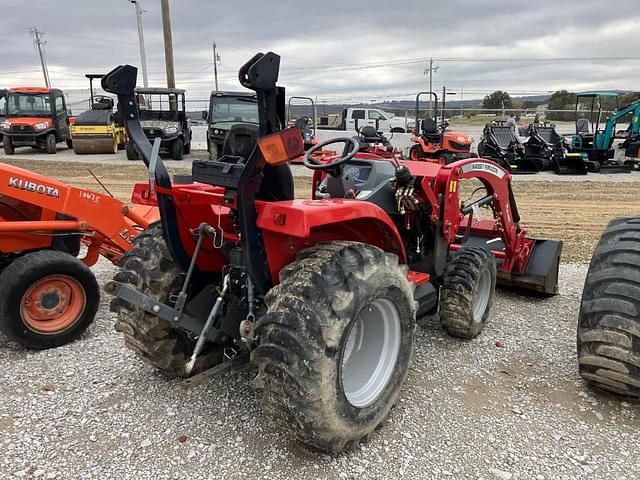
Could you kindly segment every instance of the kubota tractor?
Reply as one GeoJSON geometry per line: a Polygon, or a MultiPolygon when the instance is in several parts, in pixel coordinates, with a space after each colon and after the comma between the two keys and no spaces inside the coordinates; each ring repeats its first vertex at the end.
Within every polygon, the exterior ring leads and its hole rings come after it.
{"type": "MultiPolygon", "coordinates": [[[[448,124],[444,118],[444,105],[443,107],[441,117],[438,116],[438,95],[434,92],[419,92],[416,97],[416,125],[414,133],[411,137],[411,141],[415,143],[409,150],[409,156],[412,161],[426,160],[446,165],[461,159],[474,157],[471,153],[471,146],[473,142],[470,136],[463,132],[451,131],[447,130],[448,124]],[[425,95],[431,95],[434,99],[434,118],[421,118],[420,109],[420,98],[425,95]]],[[[446,91],[444,91],[443,102],[446,98],[446,91]]]]}
{"type": "Polygon", "coordinates": [[[0,330],[10,339],[26,347],[40,349],[60,346],[79,337],[93,320],[99,305],[99,289],[95,278],[89,267],[95,264],[101,255],[117,264],[123,253],[132,247],[132,238],[159,219],[157,208],[146,206],[130,207],[108,195],[81,188],[77,188],[24,169],[0,163],[0,330]]]}
{"type": "Polygon", "coordinates": [[[521,226],[507,171],[484,159],[467,159],[447,165],[425,162],[402,162],[359,151],[359,142],[349,137],[322,142],[304,153],[304,165],[314,171],[312,200],[295,200],[289,161],[303,154],[303,140],[297,128],[285,129],[284,88],[276,86],[280,57],[273,53],[257,54],[239,70],[240,84],[257,93],[259,132],[233,127],[225,139],[229,153],[216,161],[194,160],[191,178],[172,182],[156,150],[144,136],[134,98],[137,70],[130,66],[118,66],[103,79],[103,89],[119,96],[129,136],[149,168],[152,179],[144,198],[159,205],[162,223],[134,239],[135,247],[123,256],[118,274],[104,289],[115,296],[111,304],[126,343],[140,358],[170,375],[191,377],[192,384],[219,372],[251,362],[257,369],[256,387],[262,391],[264,407],[286,429],[303,442],[328,451],[339,452],[367,438],[384,419],[398,399],[411,362],[417,314],[438,313],[443,327],[455,337],[470,339],[480,334],[489,317],[496,282],[555,295],[561,242],[529,238],[521,226]],[[345,145],[343,153],[320,161],[314,160],[313,151],[335,143],[345,145]],[[461,203],[460,188],[467,181],[481,185],[475,198],[461,203]]]}
{"type": "Polygon", "coordinates": [[[45,148],[47,153],[56,154],[58,142],[66,142],[68,148],[72,147],[69,125],[70,121],[64,96],[61,90],[41,87],[18,87],[9,89],[6,99],[6,117],[0,125],[0,132],[3,137],[3,144],[5,155],[13,155],[16,147],[29,146],[36,148],[45,148]]]}
{"type": "Polygon", "coordinates": [[[619,218],[611,221],[605,230],[593,254],[587,274],[582,297],[577,330],[577,344],[579,371],[584,380],[602,389],[628,396],[640,397],[640,218],[619,218]]]}

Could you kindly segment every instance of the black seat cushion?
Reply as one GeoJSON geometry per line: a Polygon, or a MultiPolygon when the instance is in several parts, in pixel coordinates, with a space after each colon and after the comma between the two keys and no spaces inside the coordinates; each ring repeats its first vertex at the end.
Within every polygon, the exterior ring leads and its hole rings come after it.
{"type": "Polygon", "coordinates": [[[243,157],[245,160],[248,159],[257,143],[258,135],[258,126],[242,124],[240,125],[233,125],[228,132],[225,138],[223,145],[222,154],[227,155],[243,157]]]}

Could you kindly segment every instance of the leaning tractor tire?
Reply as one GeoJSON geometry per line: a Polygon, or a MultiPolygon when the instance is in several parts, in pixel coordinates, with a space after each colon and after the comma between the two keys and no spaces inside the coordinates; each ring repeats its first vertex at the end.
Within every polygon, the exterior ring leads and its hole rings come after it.
{"type": "Polygon", "coordinates": [[[580,375],[589,383],[602,389],[629,396],[640,397],[640,218],[625,218],[611,221],[605,230],[595,250],[588,271],[583,292],[578,322],[577,337],[578,362],[580,375]]]}
{"type": "Polygon", "coordinates": [[[447,267],[444,274],[440,297],[440,319],[442,327],[451,335],[459,338],[468,339],[474,338],[481,333],[487,322],[495,292],[497,268],[494,257],[481,247],[465,247],[458,251],[447,267]]]}
{"type": "Polygon", "coordinates": [[[407,279],[407,267],[398,265],[398,258],[375,247],[359,243],[342,241],[317,245],[298,254],[297,259],[280,272],[280,283],[266,295],[267,313],[257,322],[256,333],[261,343],[252,353],[252,362],[259,368],[255,386],[263,392],[263,406],[285,430],[290,431],[302,442],[325,451],[338,452],[352,448],[368,437],[385,418],[398,398],[412,357],[416,309],[412,286],[407,279]]]}
{"type": "Polygon", "coordinates": [[[78,259],[66,253],[49,250],[28,253],[16,259],[4,269],[0,275],[0,328],[7,337],[28,348],[43,349],[61,346],[78,338],[93,320],[98,309],[100,296],[99,287],[91,270],[78,259]]]}
{"type": "MultiPolygon", "coordinates": [[[[170,376],[179,377],[187,377],[186,366],[195,346],[195,340],[168,322],[144,311],[119,298],[111,300],[110,309],[117,314],[116,330],[124,334],[125,345],[144,361],[170,376]]],[[[161,226],[157,224],[133,239],[133,248],[123,255],[120,264],[120,271],[115,275],[114,280],[130,285],[140,292],[158,301],[169,304],[171,299],[179,292],[184,277],[171,257],[164,241],[161,226]]],[[[191,374],[196,374],[222,361],[222,347],[208,345],[198,358],[191,374]]]]}

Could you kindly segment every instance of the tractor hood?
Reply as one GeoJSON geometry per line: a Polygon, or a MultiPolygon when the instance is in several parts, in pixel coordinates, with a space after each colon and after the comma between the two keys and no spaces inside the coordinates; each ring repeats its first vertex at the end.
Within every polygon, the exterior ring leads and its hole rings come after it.
{"type": "Polygon", "coordinates": [[[168,128],[173,127],[180,131],[180,124],[174,121],[156,120],[144,120],[140,122],[142,126],[145,130],[150,129],[165,130],[168,128]]]}
{"type": "MultiPolygon", "coordinates": [[[[25,125],[33,127],[38,124],[46,124],[46,128],[51,128],[53,124],[51,118],[35,117],[9,117],[4,120],[4,123],[8,123],[12,125],[25,125]]],[[[44,128],[41,128],[42,131],[44,128]]]]}
{"type": "Polygon", "coordinates": [[[472,143],[472,137],[467,134],[463,132],[451,131],[445,131],[444,136],[445,139],[464,145],[472,143]]]}

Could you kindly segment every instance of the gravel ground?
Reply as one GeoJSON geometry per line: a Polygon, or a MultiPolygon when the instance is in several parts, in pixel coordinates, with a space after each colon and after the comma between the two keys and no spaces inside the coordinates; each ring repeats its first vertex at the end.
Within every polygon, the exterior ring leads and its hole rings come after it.
{"type": "MultiPolygon", "coordinates": [[[[640,404],[588,390],[577,375],[574,345],[576,317],[586,266],[575,264],[561,266],[561,295],[546,300],[499,292],[489,326],[476,341],[463,342],[447,337],[436,324],[418,332],[413,364],[399,404],[369,443],[349,454],[329,455],[308,450],[276,428],[261,409],[259,396],[252,388],[253,371],[224,375],[188,393],[181,389],[178,381],[165,379],[124,348],[104,298],[97,319],[81,340],[57,349],[39,352],[23,350],[0,335],[0,478],[99,479],[319,478],[430,478],[515,479],[638,478],[640,471],[640,404]]],[[[109,279],[115,268],[103,260],[94,268],[101,283],[109,279]]]]}

